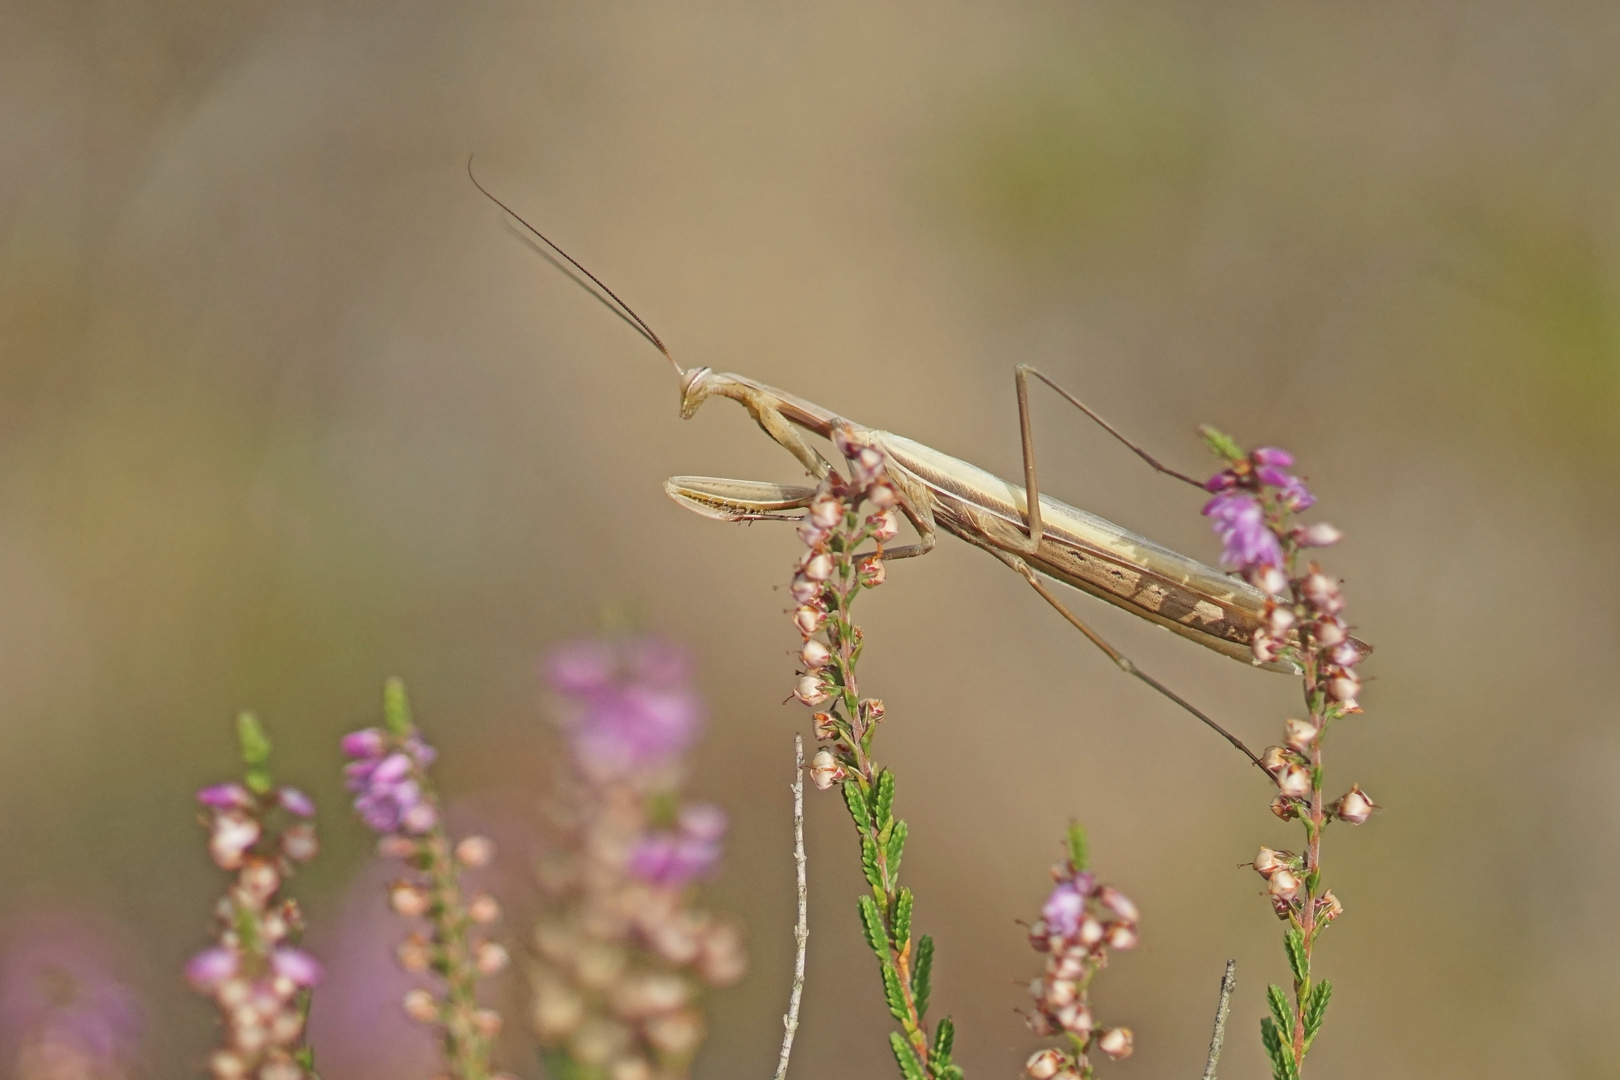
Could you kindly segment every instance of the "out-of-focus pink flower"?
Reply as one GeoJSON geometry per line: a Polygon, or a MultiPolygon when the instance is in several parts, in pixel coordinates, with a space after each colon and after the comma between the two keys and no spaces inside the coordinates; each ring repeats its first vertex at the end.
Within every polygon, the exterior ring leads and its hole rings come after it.
{"type": "Polygon", "coordinates": [[[701,707],[689,684],[690,662],[684,650],[658,639],[644,638],[616,645],[596,640],[574,642],[554,650],[542,665],[554,690],[573,701],[574,709],[564,721],[576,760],[587,775],[600,779],[626,779],[657,772],[675,762],[694,742],[701,726],[701,707]]]}
{"type": "Polygon", "coordinates": [[[144,1027],[142,1011],[132,991],[113,975],[113,958],[105,941],[82,926],[55,916],[15,928],[12,946],[0,963],[0,1074],[30,1080],[67,1075],[101,1079],[125,1076],[137,1055],[144,1027]]]}

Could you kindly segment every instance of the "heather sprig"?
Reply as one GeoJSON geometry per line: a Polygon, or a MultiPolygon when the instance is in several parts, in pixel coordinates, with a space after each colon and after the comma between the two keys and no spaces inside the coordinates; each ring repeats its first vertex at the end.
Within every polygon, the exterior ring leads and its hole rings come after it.
{"type": "Polygon", "coordinates": [[[843,426],[833,430],[833,442],[849,464],[849,479],[832,472],[820,485],[798,530],[805,549],[791,585],[794,624],[804,640],[795,697],[811,708],[826,706],[814,718],[816,736],[827,745],[815,754],[809,771],[812,781],[822,791],[839,784],[860,840],[862,865],[871,892],[859,898],[859,916],[866,939],[878,959],[886,1003],[902,1030],[890,1034],[891,1047],[904,1080],[959,1080],[963,1071],[951,1061],[954,1028],[948,1016],[939,1022],[931,1038],[926,1020],[934,948],[930,936],[913,937],[914,898],[910,889],[899,884],[899,871],[908,831],[906,823],[894,817],[895,776],[872,756],[872,743],[885,711],[881,700],[861,697],[856,673],[863,637],[851,617],[851,606],[862,592],[884,583],[883,544],[898,535],[897,494],[886,473],[881,453],[860,444],[854,430],[843,426]],[[869,553],[857,551],[869,539],[877,546],[869,553]]]}
{"type": "Polygon", "coordinates": [[[207,811],[210,855],[215,864],[235,877],[216,907],[215,944],[193,956],[185,968],[189,982],[219,1006],[222,1030],[221,1044],[208,1061],[216,1080],[300,1080],[314,1076],[312,1058],[304,1037],[311,990],[321,979],[322,969],[314,958],[296,946],[304,925],[297,902],[282,895],[282,887],[297,867],[317,854],[313,802],[298,789],[275,786],[268,768],[271,745],[254,716],[243,713],[236,722],[245,768],[243,780],[200,789],[196,798],[207,811]]]}
{"type": "Polygon", "coordinates": [[[681,799],[686,756],[700,731],[701,710],[685,652],[654,637],[576,640],[553,651],[544,666],[547,681],[560,700],[557,718],[569,748],[557,794],[548,806],[552,844],[537,869],[545,907],[534,935],[533,1022],[548,1075],[564,1080],[672,1080],[684,1076],[705,1035],[700,1000],[703,988],[730,986],[746,973],[747,956],[736,925],[697,906],[696,884],[719,866],[728,821],[720,807],[681,799]]]}
{"type": "Polygon", "coordinates": [[[461,869],[487,867],[495,852],[491,841],[475,834],[452,843],[428,769],[437,755],[415,728],[403,683],[394,678],[384,686],[384,727],[354,731],[342,739],[342,750],[352,761],[344,768],[358,817],[379,836],[379,854],[399,860],[410,875],[389,885],[389,904],[398,915],[426,920],[427,933],[413,932],[396,950],[400,964],[411,972],[433,972],[442,983],[439,994],[419,987],[408,992],[402,1004],[410,1018],[439,1029],[445,1066],[451,1080],[496,1080],[489,1061],[493,1042],[503,1024],[498,1012],[480,1005],[476,996],[477,982],[502,970],[509,960],[506,950],[480,930],[500,917],[498,902],[485,893],[466,894],[460,881],[461,869]]]}
{"type": "Polygon", "coordinates": [[[1097,972],[1108,965],[1108,949],[1129,950],[1138,943],[1139,912],[1135,904],[1115,887],[1099,884],[1089,867],[1085,832],[1077,823],[1070,826],[1067,859],[1051,868],[1055,883],[1038,920],[1029,927],[1030,946],[1048,957],[1044,976],[1033,981],[1030,988],[1037,1010],[1025,1018],[1036,1035],[1066,1037],[1068,1048],[1049,1047],[1032,1054],[1024,1069],[1035,1080],[1092,1080],[1095,1071],[1087,1053],[1094,1049],[1117,1061],[1130,1055],[1134,1047],[1133,1033],[1126,1027],[1098,1027],[1089,1004],[1089,987],[1097,972]]]}
{"type": "Polygon", "coordinates": [[[1269,1016],[1261,1021],[1262,1039],[1276,1080],[1298,1080],[1306,1054],[1321,1027],[1332,992],[1331,982],[1313,979],[1312,962],[1317,936],[1345,910],[1322,881],[1321,842],[1326,827],[1334,819],[1360,825],[1376,807],[1358,785],[1331,803],[1324,791],[1323,741],[1331,726],[1359,711],[1360,680],[1355,669],[1368,650],[1350,635],[1340,583],[1312,561],[1300,566],[1302,551],[1337,543],[1341,533],[1328,523],[1296,524],[1293,516],[1316,502],[1300,478],[1292,474],[1293,456],[1273,447],[1245,453],[1229,438],[1206,428],[1206,440],[1227,466],[1205,485],[1215,494],[1205,508],[1224,544],[1223,559],[1267,595],[1263,627],[1253,638],[1256,663],[1291,662],[1301,674],[1308,719],[1287,719],[1283,744],[1267,747],[1260,760],[1279,788],[1270,808],[1280,819],[1300,821],[1305,833],[1302,853],[1262,847],[1251,865],[1264,877],[1275,914],[1288,924],[1283,944],[1293,980],[1292,997],[1275,984],[1268,989],[1269,1016]]]}

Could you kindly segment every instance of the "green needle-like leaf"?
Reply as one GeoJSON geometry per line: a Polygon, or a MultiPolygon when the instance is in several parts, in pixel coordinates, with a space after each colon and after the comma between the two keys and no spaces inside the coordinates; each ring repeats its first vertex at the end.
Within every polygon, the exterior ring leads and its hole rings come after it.
{"type": "Polygon", "coordinates": [[[909,1029],[913,1026],[898,972],[892,963],[885,960],[882,966],[882,975],[887,1003],[892,1015],[909,1029]]]}
{"type": "Polygon", "coordinates": [[[930,935],[923,935],[919,940],[913,965],[912,986],[912,996],[919,1018],[925,1015],[928,1007],[931,990],[931,970],[934,954],[934,943],[930,935]]]}
{"type": "Polygon", "coordinates": [[[1309,962],[1306,954],[1303,933],[1299,928],[1293,927],[1285,932],[1285,950],[1296,983],[1305,983],[1309,977],[1309,962]]]}
{"type": "Polygon", "coordinates": [[[888,879],[890,883],[897,881],[905,844],[909,833],[908,827],[904,819],[895,822],[886,843],[886,855],[888,879]]]}
{"type": "Polygon", "coordinates": [[[879,830],[887,827],[891,820],[895,786],[895,780],[892,772],[885,768],[879,775],[876,788],[873,823],[879,830]]]}
{"type": "Polygon", "coordinates": [[[889,951],[886,931],[876,902],[871,895],[863,895],[857,900],[863,929],[869,945],[884,963],[888,963],[889,951]]]}
{"type": "Polygon", "coordinates": [[[1268,1004],[1274,1021],[1279,1031],[1288,1034],[1292,1033],[1294,1026],[1294,1018],[1292,1009],[1282,988],[1272,983],[1267,990],[1268,1004]]]}
{"type": "Polygon", "coordinates": [[[1068,845],[1070,853],[1070,860],[1077,871],[1084,871],[1088,869],[1089,863],[1089,848],[1087,836],[1084,827],[1078,822],[1071,822],[1068,833],[1068,845]]]}
{"type": "Polygon", "coordinates": [[[413,726],[411,709],[403,680],[393,676],[384,683],[384,712],[385,724],[389,732],[397,736],[403,737],[411,733],[413,726]]]}
{"type": "Polygon", "coordinates": [[[1325,1013],[1332,994],[1332,983],[1324,980],[1313,987],[1305,1002],[1303,1011],[1305,1036],[1305,1048],[1309,1048],[1325,1018],[1325,1013]]]}
{"type": "Polygon", "coordinates": [[[863,872],[868,882],[875,891],[885,892],[882,872],[878,864],[878,848],[876,842],[869,836],[863,835],[861,839],[862,849],[862,862],[863,872]]]}
{"type": "Polygon", "coordinates": [[[868,807],[858,781],[852,778],[845,781],[843,785],[843,792],[847,808],[856,824],[863,829],[869,826],[870,821],[868,807]]]}
{"type": "Polygon", "coordinates": [[[1272,1067],[1273,1080],[1297,1080],[1297,1071],[1291,1056],[1291,1048],[1286,1045],[1282,1035],[1270,1017],[1261,1019],[1262,1041],[1272,1067]]]}
{"type": "Polygon", "coordinates": [[[241,712],[237,718],[237,732],[243,761],[246,768],[244,779],[247,787],[256,794],[265,795],[274,787],[267,766],[272,749],[270,741],[255,716],[248,712],[241,712]]]}
{"type": "Polygon", "coordinates": [[[954,1044],[954,1025],[952,1019],[948,1016],[941,1020],[937,1029],[932,1052],[932,1060],[939,1069],[951,1064],[951,1055],[954,1044]]]}
{"type": "Polygon", "coordinates": [[[890,1032],[891,1048],[904,1080],[928,1080],[911,1047],[903,1036],[897,1032],[890,1032]]]}
{"type": "Polygon", "coordinates": [[[914,898],[910,888],[901,887],[899,894],[892,923],[894,947],[897,952],[903,952],[910,937],[914,898]]]}

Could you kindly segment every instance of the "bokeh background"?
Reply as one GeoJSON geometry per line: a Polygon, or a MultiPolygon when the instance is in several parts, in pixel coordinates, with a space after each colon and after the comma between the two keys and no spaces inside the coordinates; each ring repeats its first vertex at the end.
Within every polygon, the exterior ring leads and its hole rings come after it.
{"type": "MultiPolygon", "coordinates": [[[[1180,468],[1208,467],[1192,431],[1202,421],[1295,449],[1345,543],[1331,555],[1374,656],[1365,714],[1334,735],[1331,775],[1361,782],[1388,809],[1369,826],[1330,835],[1327,875],[1349,909],[1317,954],[1338,992],[1311,1064],[1316,1077],[1597,1077],[1620,1072],[1616,527],[1620,522],[1620,11],[1603,4],[1249,2],[528,4],[7,0],[0,15],[0,937],[17,949],[48,916],[98,928],[148,1009],[147,1076],[199,1073],[212,1019],[175,973],[204,937],[219,874],[205,860],[190,794],[235,768],[229,719],[253,707],[278,739],[279,772],[323,801],[327,850],[298,886],[318,927],[353,917],[355,881],[376,885],[367,843],[343,807],[334,739],[376,715],[384,676],[406,677],[453,790],[512,807],[543,797],[554,771],[535,657],[616,609],[695,650],[712,712],[693,787],[733,811],[733,853],[712,897],[751,928],[753,975],[717,997],[699,1077],[761,1076],[773,1064],[792,944],[788,801],[794,633],[783,616],[792,532],[704,522],[665,500],[659,481],[682,472],[793,480],[793,462],[723,400],[683,423],[664,361],[524,245],[466,180],[465,162],[626,295],[687,362],[743,372],[1010,475],[1019,463],[1011,366],[1033,361],[1180,468]]],[[[1012,1012],[1037,965],[1015,920],[1035,912],[1069,817],[1089,823],[1100,869],[1141,902],[1145,945],[1111,967],[1096,991],[1105,1016],[1136,1028],[1139,1051],[1110,1077],[1197,1075],[1223,960],[1237,957],[1239,986],[1224,1076],[1261,1076],[1262,985],[1285,976],[1278,927],[1243,860],[1294,835],[1266,812],[1267,789],[1229,748],[1107,665],[1013,576],[978,552],[948,542],[867,600],[868,685],[890,705],[880,753],[897,768],[920,925],[940,940],[935,1009],[955,1015],[968,1074],[1011,1076],[1034,1044],[1012,1012]]],[[[812,952],[797,1077],[891,1075],[877,975],[855,928],[858,865],[842,808],[821,797],[810,806],[812,952]]],[[[1053,399],[1035,405],[1047,489],[1183,550],[1214,558],[1197,496],[1152,473],[1053,399]]],[[[1296,688],[1080,601],[1127,651],[1260,745],[1294,707],[1296,688]]]]}

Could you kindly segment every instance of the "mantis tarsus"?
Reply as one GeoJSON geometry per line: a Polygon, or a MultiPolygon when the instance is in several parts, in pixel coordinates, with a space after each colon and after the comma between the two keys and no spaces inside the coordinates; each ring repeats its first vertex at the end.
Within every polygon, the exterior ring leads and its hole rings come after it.
{"type": "MultiPolygon", "coordinates": [[[[469,175],[482,193],[604,293],[621,316],[669,360],[680,378],[682,418],[689,418],[712,395],[740,402],[766,434],[791,453],[817,482],[827,477],[834,467],[805,441],[800,429],[828,439],[836,426],[850,432],[856,444],[879,452],[900,497],[900,507],[918,535],[918,543],[884,550],[886,560],[914,557],[932,551],[940,529],[986,551],[1024,577],[1034,590],[1121,669],[1141,680],[1211,727],[1260,768],[1260,759],[1240,739],[1137,666],[1069,610],[1042,578],[1056,579],[1227,656],[1252,664],[1251,636],[1263,616],[1267,597],[1248,583],[1164,547],[1093,514],[1039,493],[1028,393],[1030,378],[1039,379],[1094,420],[1158,471],[1202,489],[1200,482],[1165,466],[1132,443],[1076,397],[1029,364],[1015,370],[1025,481],[1022,488],[967,462],[899,435],[857,424],[821,406],[746,377],[701,367],[683,369],[654,331],[614,291],[479,183],[469,163],[469,175]]],[[[664,488],[676,502],[703,515],[724,521],[797,520],[817,490],[813,487],[707,477],[676,476],[664,488]]],[[[1293,671],[1282,662],[1264,665],[1272,670],[1293,671]]]]}

